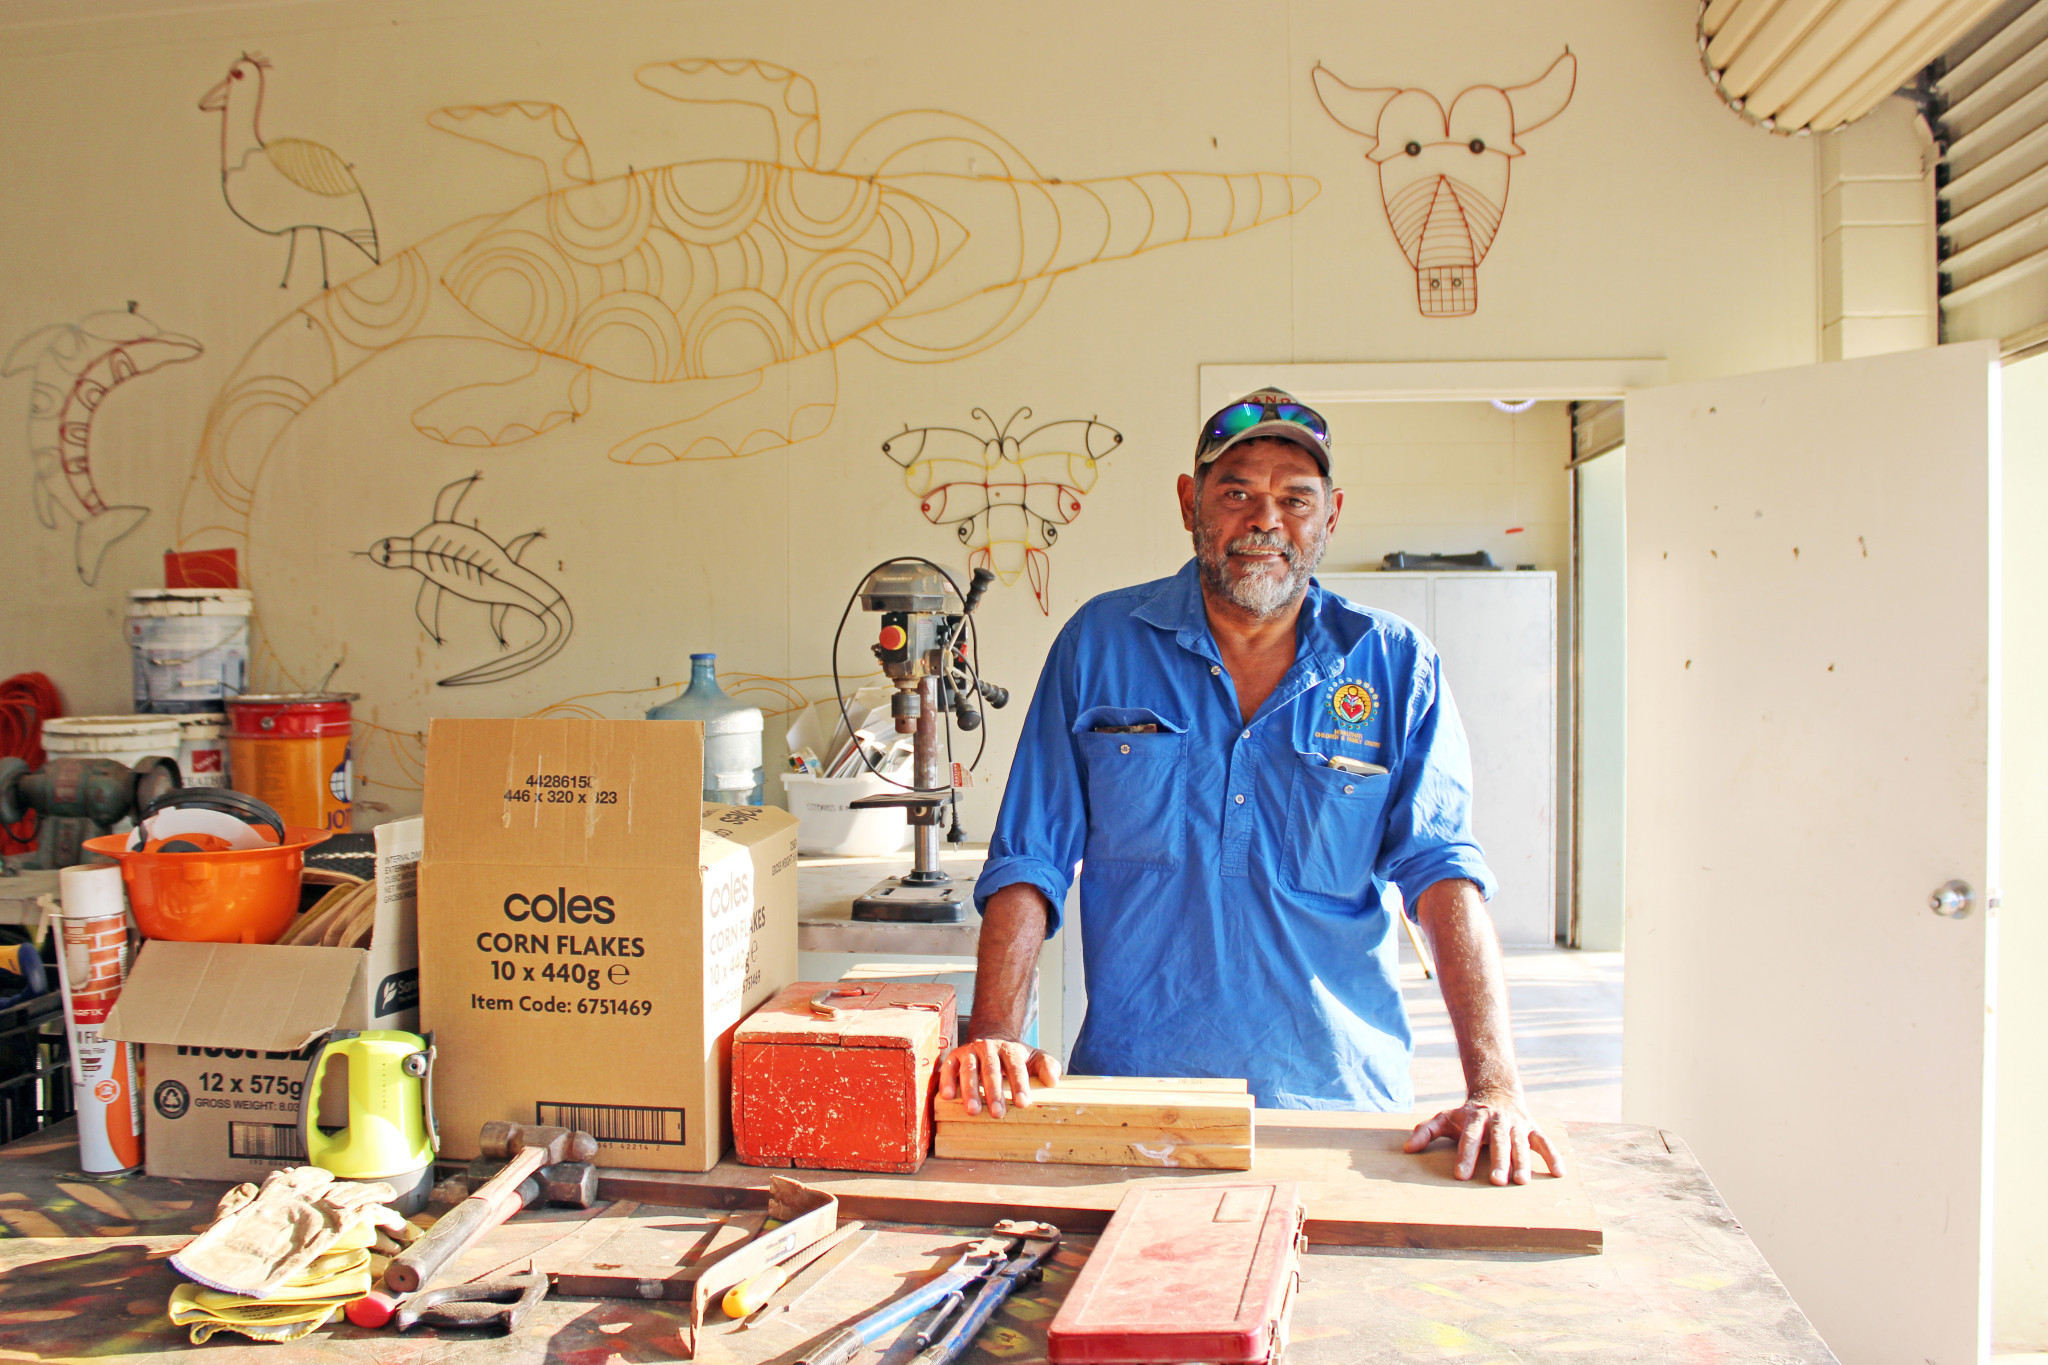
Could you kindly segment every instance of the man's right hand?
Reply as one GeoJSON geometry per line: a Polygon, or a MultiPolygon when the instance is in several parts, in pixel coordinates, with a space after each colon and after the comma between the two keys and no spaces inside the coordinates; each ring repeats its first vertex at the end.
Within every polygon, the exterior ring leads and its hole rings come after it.
{"type": "Polygon", "coordinates": [[[940,1095],[947,1100],[961,1099],[969,1114],[979,1114],[985,1102],[992,1117],[1002,1118],[1010,1101],[1021,1107],[1030,1107],[1032,1079],[1045,1086],[1057,1085],[1061,1066],[1050,1054],[1013,1039],[987,1037],[974,1040],[953,1049],[940,1063],[940,1095]]]}

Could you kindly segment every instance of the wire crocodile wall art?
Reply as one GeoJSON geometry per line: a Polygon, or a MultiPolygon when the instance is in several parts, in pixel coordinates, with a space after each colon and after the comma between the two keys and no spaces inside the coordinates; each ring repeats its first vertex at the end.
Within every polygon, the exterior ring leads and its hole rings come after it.
{"type": "Polygon", "coordinates": [[[365,554],[382,568],[412,570],[423,578],[414,609],[421,625],[438,646],[444,643],[439,616],[447,595],[489,607],[489,625],[501,649],[509,647],[504,628],[509,614],[516,610],[534,618],[542,630],[539,638],[510,655],[439,680],[440,687],[501,683],[543,665],[561,651],[573,633],[573,614],[562,592],[519,562],[521,554],[545,532],[535,529],[501,545],[474,521],[463,523],[457,519],[463,500],[483,475],[479,473],[444,486],[436,497],[433,520],[410,536],[378,539],[365,554]]]}
{"type": "Polygon", "coordinates": [[[641,67],[640,85],[683,106],[747,106],[761,111],[776,143],[749,154],[701,140],[681,140],[670,163],[602,178],[567,111],[541,100],[449,107],[429,115],[432,128],[532,161],[545,178],[541,194],[450,226],[295,310],[256,343],[213,402],[179,522],[181,547],[247,546],[260,477],[284,430],[363,367],[421,341],[448,357],[445,388],[410,415],[414,431],[444,446],[497,449],[539,437],[571,420],[594,425],[611,460],[636,465],[747,456],[820,436],[836,414],[838,348],[857,342],[898,362],[940,364],[989,349],[1027,325],[1061,278],[1153,251],[1233,237],[1302,211],[1321,189],[1312,177],[1279,173],[1162,172],[1076,181],[1045,175],[997,133],[963,116],[922,109],[887,115],[853,138],[835,162],[823,152],[817,91],[807,77],[764,61],[691,59],[641,67]]]}

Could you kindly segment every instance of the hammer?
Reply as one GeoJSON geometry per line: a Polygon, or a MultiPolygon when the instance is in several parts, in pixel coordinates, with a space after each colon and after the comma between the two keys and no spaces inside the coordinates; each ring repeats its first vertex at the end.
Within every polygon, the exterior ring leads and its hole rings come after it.
{"type": "Polygon", "coordinates": [[[483,1125],[479,1141],[484,1155],[511,1158],[505,1168],[486,1185],[434,1224],[433,1228],[391,1262],[383,1277],[387,1290],[401,1295],[415,1292],[489,1230],[508,1219],[522,1207],[519,1185],[542,1168],[562,1161],[587,1163],[596,1155],[597,1143],[589,1134],[558,1127],[535,1126],[494,1119],[483,1125]]]}

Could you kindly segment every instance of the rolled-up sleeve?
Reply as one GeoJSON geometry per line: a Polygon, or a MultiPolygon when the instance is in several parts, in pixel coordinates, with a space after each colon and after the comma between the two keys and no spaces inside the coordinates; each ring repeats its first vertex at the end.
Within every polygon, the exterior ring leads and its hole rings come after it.
{"type": "Polygon", "coordinates": [[[1063,629],[1050,651],[1020,735],[990,845],[989,857],[973,891],[977,909],[984,909],[988,898],[1004,887],[1021,882],[1037,886],[1050,902],[1047,937],[1058,931],[1067,894],[1085,846],[1088,816],[1085,790],[1071,729],[1077,711],[1075,670],[1077,617],[1063,629]]]}
{"type": "Polygon", "coordinates": [[[1471,830],[1472,779],[1469,746],[1435,653],[1426,649],[1418,655],[1410,687],[1405,745],[1374,874],[1401,887],[1407,912],[1413,918],[1417,899],[1430,885],[1459,877],[1474,882],[1483,897],[1491,901],[1497,883],[1471,830]]]}

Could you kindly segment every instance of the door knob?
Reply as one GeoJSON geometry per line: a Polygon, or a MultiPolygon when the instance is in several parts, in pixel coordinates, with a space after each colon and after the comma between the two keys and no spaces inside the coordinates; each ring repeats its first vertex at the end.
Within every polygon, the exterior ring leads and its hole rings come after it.
{"type": "Polygon", "coordinates": [[[1959,918],[1969,915],[1974,905],[1974,892],[1967,882],[1959,880],[1951,880],[1931,893],[1929,903],[1930,909],[1937,915],[1952,918],[1959,918]]]}

